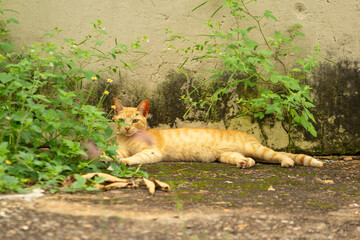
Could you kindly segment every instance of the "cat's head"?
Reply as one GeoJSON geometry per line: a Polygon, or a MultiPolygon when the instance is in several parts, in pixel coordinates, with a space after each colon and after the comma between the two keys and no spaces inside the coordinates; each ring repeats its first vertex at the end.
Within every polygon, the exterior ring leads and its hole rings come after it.
{"type": "Polygon", "coordinates": [[[118,133],[124,135],[128,137],[133,136],[137,132],[146,130],[147,126],[147,122],[146,118],[149,112],[149,104],[148,100],[144,100],[139,104],[137,108],[131,107],[125,107],[114,97],[113,102],[115,107],[114,110],[115,115],[114,120],[117,125],[118,133]]]}

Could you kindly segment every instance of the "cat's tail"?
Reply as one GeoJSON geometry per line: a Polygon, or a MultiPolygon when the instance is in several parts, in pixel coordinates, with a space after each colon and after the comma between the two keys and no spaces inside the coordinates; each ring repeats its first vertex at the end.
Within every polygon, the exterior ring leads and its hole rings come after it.
{"type": "Polygon", "coordinates": [[[296,164],[300,165],[318,167],[322,167],[323,165],[323,163],[317,159],[314,158],[310,156],[302,154],[295,154],[284,152],[280,152],[280,153],[285,155],[291,158],[296,164]]]}

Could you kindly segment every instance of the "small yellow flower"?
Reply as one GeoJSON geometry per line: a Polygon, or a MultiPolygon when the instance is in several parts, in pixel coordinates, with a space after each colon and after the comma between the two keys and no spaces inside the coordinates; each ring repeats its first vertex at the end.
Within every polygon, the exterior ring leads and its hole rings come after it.
{"type": "Polygon", "coordinates": [[[105,95],[108,95],[109,93],[106,89],[104,92],[105,95]]]}
{"type": "Polygon", "coordinates": [[[111,108],[115,109],[117,107],[114,105],[112,105],[111,108]]]}
{"type": "Polygon", "coordinates": [[[93,75],[92,80],[97,80],[97,78],[98,77],[94,76],[93,75]]]}
{"type": "Polygon", "coordinates": [[[11,165],[11,161],[7,160],[4,162],[8,165],[11,165]]]}
{"type": "Polygon", "coordinates": [[[109,83],[112,83],[113,80],[111,79],[107,79],[108,84],[109,83]]]}

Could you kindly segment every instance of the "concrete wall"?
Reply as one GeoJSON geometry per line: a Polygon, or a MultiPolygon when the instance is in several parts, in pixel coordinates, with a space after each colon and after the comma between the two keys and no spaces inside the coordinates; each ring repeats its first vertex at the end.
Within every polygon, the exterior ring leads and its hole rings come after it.
{"type": "MultiPolygon", "coordinates": [[[[8,0],[4,2],[6,8],[17,10],[21,14],[13,16],[22,24],[11,26],[11,40],[18,45],[47,41],[42,35],[56,27],[65,30],[59,35],[59,40],[64,37],[79,39],[92,29],[87,22],[101,19],[109,34],[108,39],[109,47],[116,37],[119,42],[128,43],[144,35],[148,36],[148,41],[142,42],[143,50],[149,54],[141,59],[134,71],[123,71],[121,76],[104,74],[103,79],[110,77],[115,80],[109,95],[119,97],[124,105],[136,105],[144,98],[150,99],[152,116],[150,124],[156,127],[206,126],[224,128],[241,129],[253,134],[269,146],[278,149],[284,149],[287,144],[287,135],[281,124],[269,118],[259,122],[248,117],[233,119],[226,110],[216,123],[205,123],[196,118],[204,113],[196,112],[187,120],[182,119],[187,107],[178,99],[188,90],[194,77],[178,74],[177,69],[184,59],[168,49],[164,27],[190,38],[197,38],[198,34],[208,33],[208,28],[202,23],[207,20],[212,13],[224,0],[212,0],[195,12],[190,11],[204,1],[200,0],[104,0],[100,1],[92,0],[8,0]]],[[[260,15],[265,10],[271,10],[280,22],[268,24],[266,30],[270,32],[276,29],[284,31],[296,22],[302,25],[306,37],[295,42],[304,49],[304,54],[309,53],[316,43],[320,43],[322,56],[334,60],[336,64],[322,62],[308,83],[315,88],[313,96],[317,107],[314,113],[318,120],[316,127],[319,133],[317,140],[300,130],[296,135],[294,141],[297,151],[322,154],[352,154],[360,152],[360,96],[360,0],[289,0],[285,1],[271,0],[259,1],[254,9],[260,15]]],[[[215,17],[225,25],[233,20],[223,8],[215,17]]],[[[197,62],[187,66],[188,70],[195,74],[205,67],[208,62],[197,62]]],[[[230,101],[225,107],[230,108],[235,104],[230,101]]]]}

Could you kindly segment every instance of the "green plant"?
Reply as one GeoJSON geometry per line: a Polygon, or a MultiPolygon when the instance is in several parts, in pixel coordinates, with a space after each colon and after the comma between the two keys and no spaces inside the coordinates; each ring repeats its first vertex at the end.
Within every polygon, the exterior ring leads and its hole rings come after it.
{"type": "Polygon", "coordinates": [[[147,173],[141,170],[140,171],[141,165],[141,164],[135,169],[131,168],[127,168],[124,164],[120,165],[120,166],[114,162],[110,162],[112,169],[113,167],[112,174],[117,176],[121,178],[128,178],[135,177],[139,178],[143,177],[148,178],[149,176],[147,173]]]}
{"type": "MultiPolygon", "coordinates": [[[[242,94],[236,99],[241,109],[237,117],[250,114],[257,118],[262,119],[268,114],[272,114],[282,121],[287,121],[288,125],[287,130],[289,138],[289,151],[291,147],[291,137],[292,127],[300,125],[316,137],[317,133],[313,125],[316,121],[309,109],[314,107],[313,100],[310,95],[311,88],[306,84],[307,75],[311,73],[313,68],[318,66],[318,45],[313,54],[296,60],[298,66],[288,67],[285,57],[292,53],[301,52],[300,47],[292,46],[295,38],[305,36],[301,31],[302,26],[298,24],[293,25],[286,33],[275,31],[271,36],[267,36],[264,29],[265,25],[264,20],[278,21],[272,12],[267,10],[261,15],[257,15],[251,12],[248,5],[257,1],[255,0],[246,1],[240,0],[226,0],[212,15],[206,23],[212,34],[200,35],[206,38],[202,43],[195,42],[174,33],[168,29],[164,29],[170,36],[168,41],[172,42],[176,40],[184,42],[187,47],[180,48],[171,43],[169,47],[183,53],[190,54],[181,65],[179,69],[183,73],[187,74],[184,70],[184,66],[190,60],[197,61],[205,59],[216,59],[214,68],[205,70],[205,80],[191,92],[181,97],[189,106],[188,112],[192,107],[199,107],[206,110],[206,116],[215,115],[217,106],[231,95],[242,94]],[[214,22],[212,19],[220,9],[227,7],[234,21],[231,29],[221,26],[220,22],[214,22]]],[[[194,11],[206,4],[207,0],[192,10],[194,11]]]]}
{"type": "MultiPolygon", "coordinates": [[[[140,51],[140,40],[128,45],[118,44],[116,38],[114,47],[108,52],[100,48],[104,42],[103,37],[108,34],[101,25],[101,21],[90,22],[93,27],[93,32],[85,36],[83,40],[77,41],[69,38],[65,39],[63,45],[51,42],[39,43],[25,47],[22,51],[6,40],[0,42],[0,165],[0,192],[21,191],[32,185],[46,187],[56,191],[60,182],[63,182],[67,175],[80,173],[106,171],[106,164],[96,158],[90,159],[84,148],[87,142],[96,143],[95,152],[100,148],[111,157],[116,154],[116,145],[108,144],[113,136],[113,132],[109,125],[109,119],[101,109],[102,103],[109,93],[107,87],[112,83],[111,79],[106,79],[106,88],[101,96],[97,96],[94,92],[94,87],[101,79],[101,73],[109,71],[116,73],[125,68],[131,69],[136,60],[118,58],[132,53],[138,58],[146,54],[140,51]],[[104,62],[106,66],[102,69],[91,70],[98,62],[104,62]],[[109,60],[117,60],[121,65],[111,65],[109,60]],[[96,106],[90,104],[90,99],[97,100],[96,106]]],[[[123,171],[128,172],[127,177],[137,174],[141,171],[122,166],[123,171]]],[[[62,30],[55,28],[55,33],[44,34],[51,39],[62,30]]],[[[89,186],[79,183],[78,189],[90,190],[89,186]]],[[[10,31],[2,29],[2,34],[10,31]]],[[[6,23],[10,21],[4,18],[6,23]]],[[[118,175],[123,172],[117,171],[118,175]]]]}
{"type": "Polygon", "coordinates": [[[10,9],[3,9],[1,5],[2,3],[2,1],[0,0],[0,37],[3,38],[7,39],[7,35],[8,35],[10,31],[8,28],[8,24],[12,23],[19,24],[18,20],[17,20],[13,18],[7,18],[5,14],[6,12],[10,12],[19,13],[15,11],[10,9]]]}
{"type": "Polygon", "coordinates": [[[76,174],[74,176],[75,181],[69,186],[65,186],[64,189],[70,192],[74,192],[82,190],[85,191],[97,191],[100,189],[93,186],[95,184],[99,184],[104,182],[105,180],[105,178],[103,177],[99,177],[95,176],[94,179],[84,178],[80,175],[76,174]]]}

